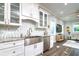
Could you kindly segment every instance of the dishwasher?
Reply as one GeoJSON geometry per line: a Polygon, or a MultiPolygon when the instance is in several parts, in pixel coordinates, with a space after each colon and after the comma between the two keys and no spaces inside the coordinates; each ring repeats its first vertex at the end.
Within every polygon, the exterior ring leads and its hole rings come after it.
{"type": "Polygon", "coordinates": [[[44,36],[43,39],[43,45],[44,49],[43,47],[43,52],[45,52],[49,50],[50,46],[50,36],[44,36]]]}

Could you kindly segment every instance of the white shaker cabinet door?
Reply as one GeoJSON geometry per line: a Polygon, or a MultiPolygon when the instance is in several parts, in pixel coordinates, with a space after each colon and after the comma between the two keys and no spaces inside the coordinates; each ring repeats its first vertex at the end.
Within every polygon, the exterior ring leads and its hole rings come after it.
{"type": "Polygon", "coordinates": [[[16,56],[24,52],[24,45],[21,45],[14,47],[14,56],[16,56]]]}
{"type": "Polygon", "coordinates": [[[32,9],[32,17],[36,19],[39,19],[39,15],[38,4],[33,4],[32,9]]]}
{"type": "Polygon", "coordinates": [[[43,53],[43,42],[39,42],[41,43],[34,44],[36,45],[34,49],[34,55],[38,55],[42,53],[43,53]]]}
{"type": "Polygon", "coordinates": [[[23,3],[21,4],[22,10],[21,8],[22,12],[22,15],[25,16],[31,17],[32,15],[32,3],[23,3]]]}
{"type": "Polygon", "coordinates": [[[25,56],[35,56],[41,54],[43,51],[43,42],[39,42],[41,43],[32,44],[34,45],[25,46],[25,56]]]}
{"type": "Polygon", "coordinates": [[[30,46],[25,46],[25,56],[33,56],[34,54],[34,45],[28,45],[30,46]]]}

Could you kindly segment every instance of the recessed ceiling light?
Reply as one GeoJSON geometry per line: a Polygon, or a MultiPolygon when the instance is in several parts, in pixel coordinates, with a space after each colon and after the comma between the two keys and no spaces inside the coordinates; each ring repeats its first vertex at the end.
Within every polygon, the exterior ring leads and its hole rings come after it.
{"type": "Polygon", "coordinates": [[[61,11],[60,14],[63,14],[65,12],[61,11]]]}
{"type": "Polygon", "coordinates": [[[64,5],[67,5],[67,3],[64,3],[64,5]]]}
{"type": "Polygon", "coordinates": [[[77,16],[79,17],[79,13],[77,16]]]}

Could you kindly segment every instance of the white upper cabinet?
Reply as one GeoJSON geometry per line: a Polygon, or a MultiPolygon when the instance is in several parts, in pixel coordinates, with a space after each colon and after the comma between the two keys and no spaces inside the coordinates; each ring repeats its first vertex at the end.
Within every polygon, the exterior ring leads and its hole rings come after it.
{"type": "Polygon", "coordinates": [[[8,2],[8,14],[9,24],[12,25],[21,25],[21,21],[20,17],[21,13],[21,8],[20,3],[11,3],[9,4],[8,2]]]}
{"type": "Polygon", "coordinates": [[[39,15],[38,4],[33,4],[32,9],[32,17],[36,19],[39,19],[39,15]]]}
{"type": "Polygon", "coordinates": [[[5,22],[5,15],[4,17],[5,13],[5,8],[6,8],[4,3],[0,3],[0,24],[4,24],[5,22]]]}
{"type": "Polygon", "coordinates": [[[20,6],[21,7],[19,3],[0,3],[0,24],[11,25],[20,25],[21,23],[20,14],[21,14],[20,10],[21,10],[20,6]]]}
{"type": "Polygon", "coordinates": [[[14,25],[20,25],[21,23],[20,14],[21,10],[20,12],[21,8],[20,10],[20,4],[18,3],[10,3],[9,7],[10,5],[9,13],[10,11],[9,15],[10,13],[9,18],[9,24],[14,25]]]}
{"type": "Polygon", "coordinates": [[[30,19],[31,19],[35,21],[39,19],[39,15],[38,4],[30,3],[22,3],[22,17],[21,15],[22,19],[30,19]],[[26,18],[24,18],[24,17],[25,17],[26,18]]]}
{"type": "Polygon", "coordinates": [[[30,3],[22,3],[22,15],[25,16],[31,17],[32,13],[32,4],[30,3]]]}
{"type": "Polygon", "coordinates": [[[39,26],[40,28],[44,28],[48,27],[48,15],[49,15],[45,10],[41,9],[39,9],[39,26]]]}

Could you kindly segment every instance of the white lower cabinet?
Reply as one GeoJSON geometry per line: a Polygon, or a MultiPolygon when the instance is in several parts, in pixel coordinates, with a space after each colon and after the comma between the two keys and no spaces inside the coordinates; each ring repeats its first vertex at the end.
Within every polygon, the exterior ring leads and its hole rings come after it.
{"type": "Polygon", "coordinates": [[[22,40],[20,41],[7,42],[5,44],[3,43],[0,44],[0,46],[1,48],[0,48],[0,56],[18,56],[18,55],[22,55],[24,53],[24,41],[22,40]],[[4,46],[4,47],[1,47],[1,46],[4,46]],[[7,45],[6,44],[7,44],[7,45]],[[4,48],[5,47],[5,48],[4,48]]]}
{"type": "Polygon", "coordinates": [[[24,51],[23,53],[16,55],[19,56],[24,56],[24,51]]]}
{"type": "Polygon", "coordinates": [[[34,55],[34,50],[33,52],[34,48],[34,45],[28,45],[30,46],[25,46],[25,56],[30,56],[34,55]]]}
{"type": "Polygon", "coordinates": [[[24,49],[22,45],[20,46],[18,46],[5,49],[0,50],[0,56],[17,56],[17,55],[22,53],[23,51],[24,53],[24,49]]]}
{"type": "Polygon", "coordinates": [[[12,48],[7,48],[9,49],[4,49],[0,50],[0,56],[13,56],[14,49],[12,48]]]}
{"type": "Polygon", "coordinates": [[[14,50],[13,53],[14,51],[13,55],[16,56],[24,52],[24,45],[20,45],[15,47],[14,46],[14,50]]]}
{"type": "Polygon", "coordinates": [[[0,43],[0,56],[35,56],[40,54],[43,53],[43,42],[38,43],[26,46],[24,46],[24,41],[23,40],[19,40],[19,41],[8,42],[4,43],[0,43]]]}
{"type": "Polygon", "coordinates": [[[43,42],[41,42],[39,43],[34,44],[27,46],[25,46],[25,56],[35,56],[40,54],[43,53],[43,42]]]}
{"type": "Polygon", "coordinates": [[[37,54],[43,53],[43,42],[35,44],[36,46],[34,49],[34,55],[39,55],[37,54]]]}

